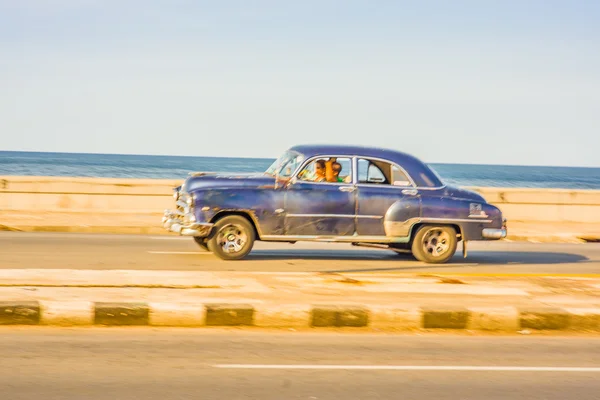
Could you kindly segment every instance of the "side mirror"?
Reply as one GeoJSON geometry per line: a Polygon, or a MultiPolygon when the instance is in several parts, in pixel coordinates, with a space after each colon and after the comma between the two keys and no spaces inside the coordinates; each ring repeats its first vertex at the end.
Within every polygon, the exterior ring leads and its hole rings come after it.
{"type": "Polygon", "coordinates": [[[276,185],[275,189],[281,188],[282,189],[286,189],[290,187],[291,185],[295,184],[297,179],[295,177],[287,180],[284,180],[282,185],[280,186],[276,185]]]}

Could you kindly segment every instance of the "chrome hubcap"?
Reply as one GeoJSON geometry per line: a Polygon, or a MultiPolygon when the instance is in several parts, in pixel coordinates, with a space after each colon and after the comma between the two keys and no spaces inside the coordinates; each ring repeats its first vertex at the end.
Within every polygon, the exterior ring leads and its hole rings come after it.
{"type": "Polygon", "coordinates": [[[449,250],[450,244],[450,238],[447,232],[445,232],[439,229],[432,229],[424,236],[423,245],[425,251],[430,254],[436,257],[442,256],[449,250]]]}
{"type": "Polygon", "coordinates": [[[218,243],[225,253],[236,253],[242,250],[248,239],[246,234],[240,226],[236,225],[225,225],[220,231],[217,238],[218,243]]]}

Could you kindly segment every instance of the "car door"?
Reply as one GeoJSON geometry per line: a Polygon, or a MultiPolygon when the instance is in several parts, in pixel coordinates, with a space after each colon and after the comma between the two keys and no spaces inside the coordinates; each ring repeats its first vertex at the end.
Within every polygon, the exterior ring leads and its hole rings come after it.
{"type": "MultiPolygon", "coordinates": [[[[350,158],[336,158],[342,167],[343,174],[348,177],[347,182],[313,182],[310,178],[304,179],[298,178],[286,188],[285,201],[285,231],[287,236],[349,236],[354,234],[355,228],[356,206],[356,188],[352,180],[352,163],[350,158]]],[[[311,160],[299,175],[303,177],[303,172],[318,160],[311,160]]]]}
{"type": "MultiPolygon", "coordinates": [[[[386,220],[393,224],[399,224],[420,216],[420,196],[407,173],[398,166],[384,160],[361,158],[357,159],[357,219],[356,226],[357,234],[363,236],[386,236],[391,227],[386,228],[385,224],[386,220]]],[[[393,229],[395,235],[399,229],[393,229]]]]}

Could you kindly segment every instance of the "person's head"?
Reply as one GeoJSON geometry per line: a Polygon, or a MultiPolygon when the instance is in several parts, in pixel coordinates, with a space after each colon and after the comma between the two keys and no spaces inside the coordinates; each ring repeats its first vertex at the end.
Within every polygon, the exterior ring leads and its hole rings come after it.
{"type": "Polygon", "coordinates": [[[318,177],[325,177],[326,173],[326,165],[324,160],[320,159],[321,160],[317,160],[315,166],[315,172],[318,177]]]}
{"type": "Polygon", "coordinates": [[[337,162],[334,162],[332,165],[332,170],[335,178],[337,178],[338,177],[340,172],[341,172],[342,168],[341,164],[337,162]]]}

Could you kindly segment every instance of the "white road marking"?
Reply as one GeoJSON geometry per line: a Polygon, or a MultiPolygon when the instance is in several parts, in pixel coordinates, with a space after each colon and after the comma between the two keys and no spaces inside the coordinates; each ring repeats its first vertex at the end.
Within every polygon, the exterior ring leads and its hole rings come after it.
{"type": "Polygon", "coordinates": [[[226,369],[294,369],[317,370],[395,370],[436,371],[493,371],[526,372],[600,372],[600,367],[531,367],[509,366],[431,366],[375,365],[274,365],[252,364],[216,364],[211,367],[226,369]]]}
{"type": "Polygon", "coordinates": [[[211,255],[214,253],[208,252],[196,252],[176,251],[148,251],[148,253],[153,254],[186,254],[205,255],[211,255]]]}

